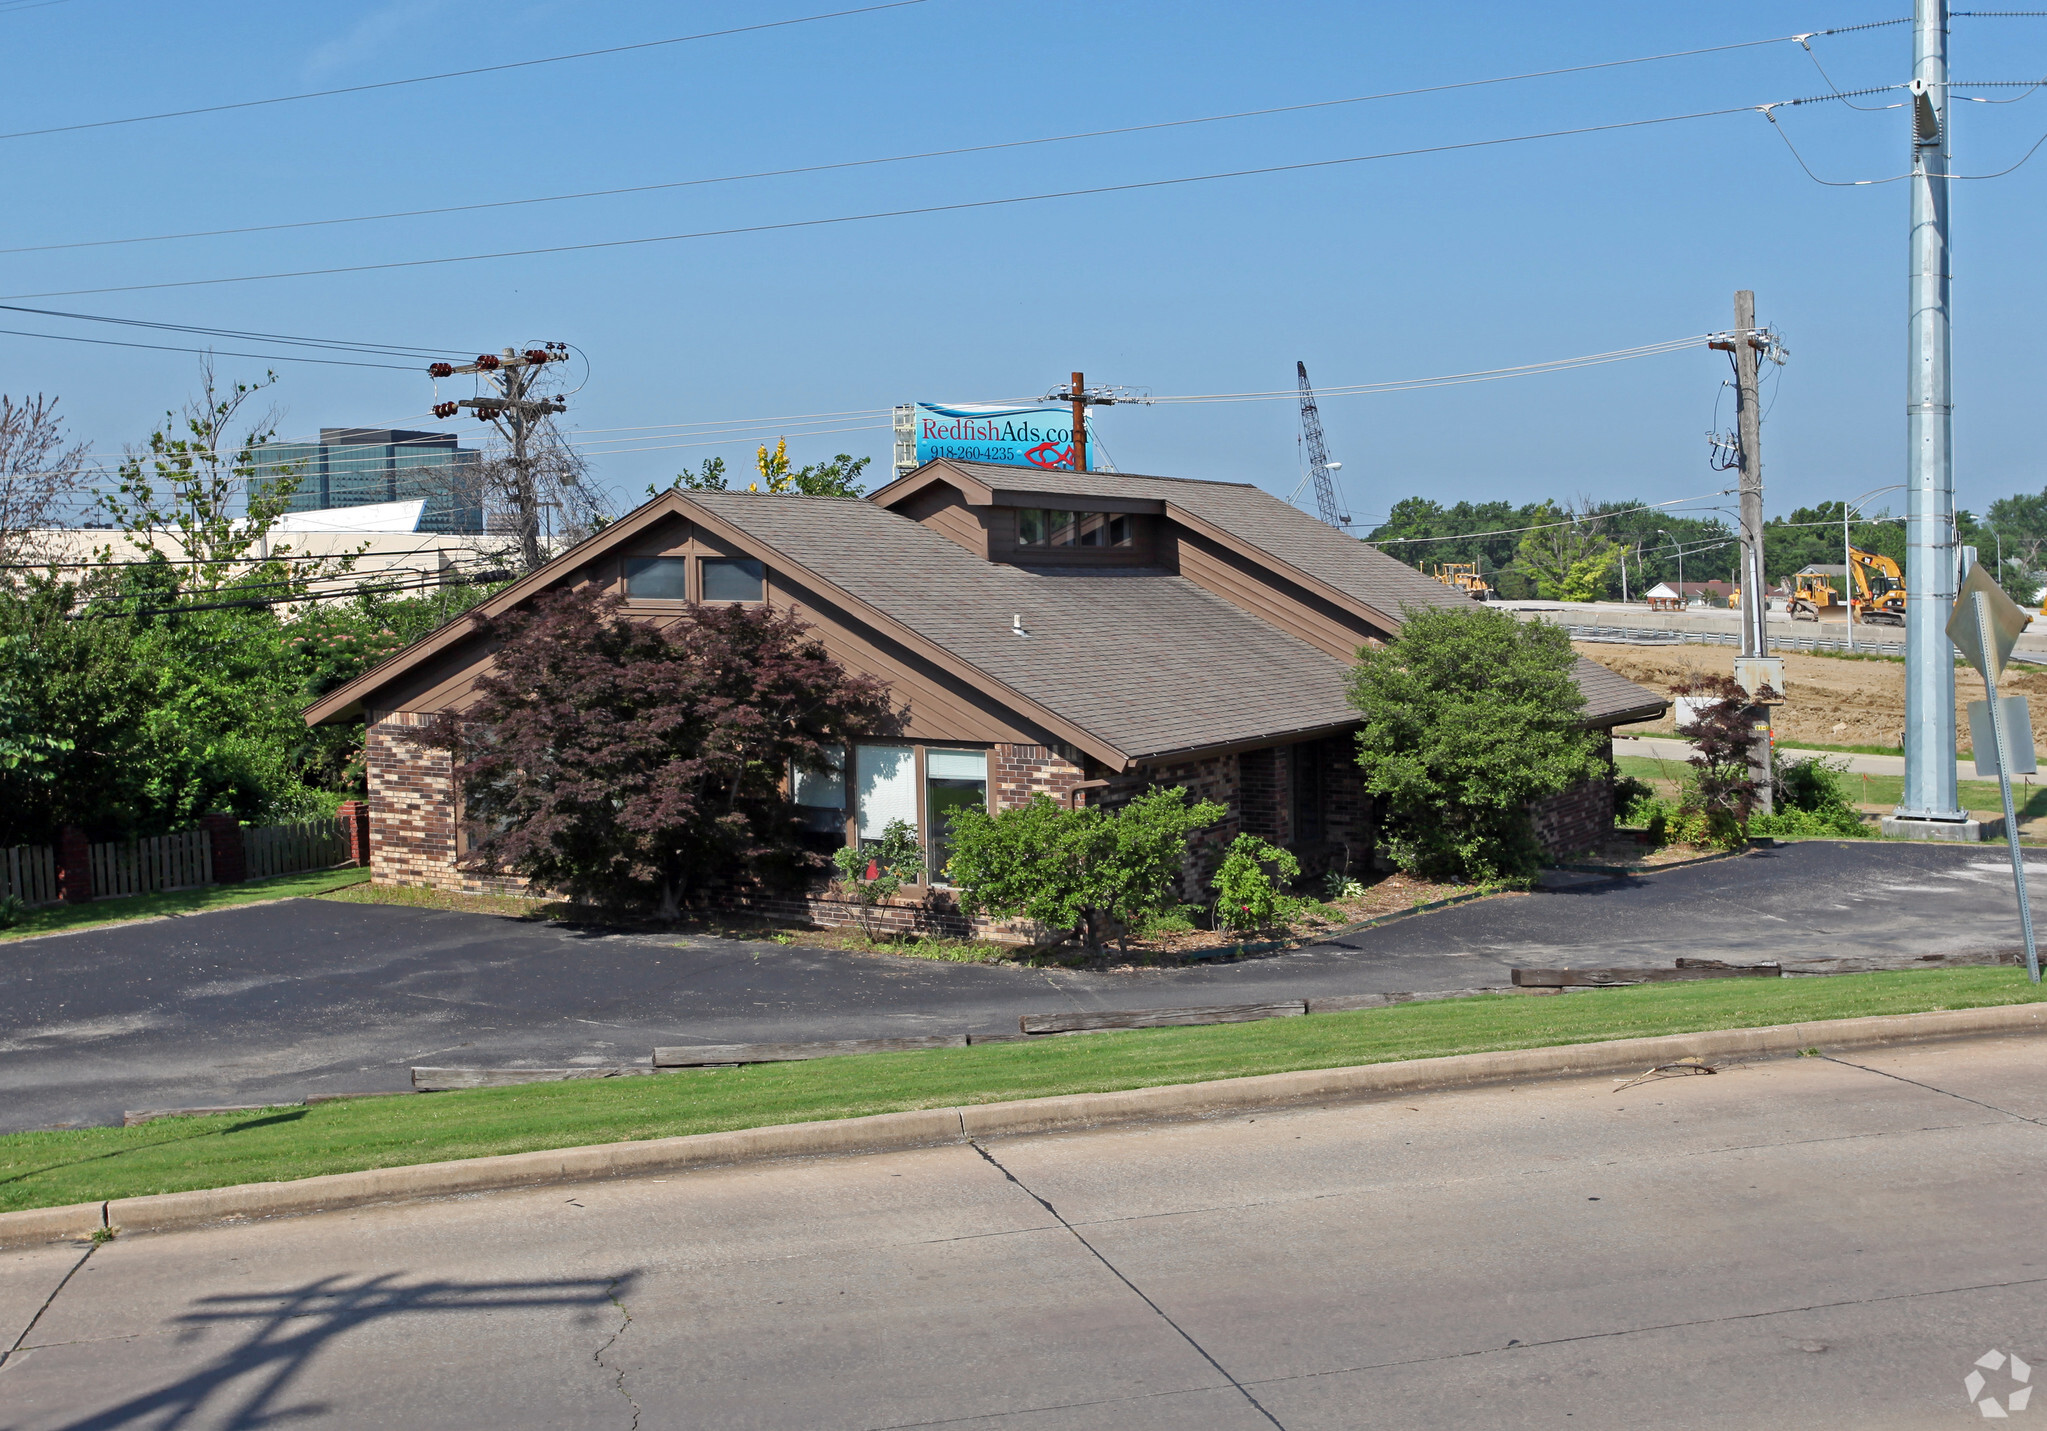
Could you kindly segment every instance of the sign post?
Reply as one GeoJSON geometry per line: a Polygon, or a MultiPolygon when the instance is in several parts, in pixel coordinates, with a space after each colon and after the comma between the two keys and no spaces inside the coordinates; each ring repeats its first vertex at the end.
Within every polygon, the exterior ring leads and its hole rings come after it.
{"type": "MultiPolygon", "coordinates": [[[[2036,984],[2042,981],[2011,787],[2011,775],[2035,770],[2029,717],[2023,697],[1999,699],[1996,681],[2029,617],[1977,562],[1961,585],[1946,634],[1984,678],[1986,701],[1970,705],[1972,731],[1985,724],[1992,739],[1996,774],[1999,781],[2029,978],[2036,984]],[[2008,705],[2027,721],[2024,752],[2018,752],[2007,724],[2008,705]]],[[[1975,740],[1978,775],[1986,773],[1979,740],[1975,740]]]]}

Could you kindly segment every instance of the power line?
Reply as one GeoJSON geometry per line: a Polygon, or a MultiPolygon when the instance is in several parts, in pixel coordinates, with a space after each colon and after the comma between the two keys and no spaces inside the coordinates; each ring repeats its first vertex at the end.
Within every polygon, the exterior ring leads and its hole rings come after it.
{"type": "Polygon", "coordinates": [[[926,0],[887,0],[862,7],[670,38],[426,75],[296,94],[0,134],[0,141],[136,124],[150,121],[225,112],[414,85],[442,80],[500,72],[768,30],[922,4],[926,0]]]}
{"type": "Polygon", "coordinates": [[[669,181],[606,189],[392,212],[188,232],[46,244],[0,249],[0,255],[136,244],[374,222],[618,196],[969,155],[1302,112],[1574,74],[1804,40],[1813,37],[1794,35],[1545,70],[1289,105],[1024,139],[704,178],[669,181]]]}
{"type": "Polygon", "coordinates": [[[0,310],[43,316],[251,341],[267,341],[339,351],[355,351],[372,355],[439,359],[465,350],[376,343],[366,341],[321,339],[292,335],[182,324],[1,304],[0,310]]]}
{"type": "MultiPolygon", "coordinates": [[[[1714,110],[1368,154],[987,199],[690,232],[430,258],[212,278],[4,295],[8,298],[41,298],[202,287],[293,278],[385,271],[501,259],[529,257],[812,228],[876,220],[976,210],[1115,193],[1161,189],[1217,181],[1337,167],[1402,158],[1473,150],[1526,142],[1603,133],[1753,112],[1758,106],[1744,105],[1714,110]]],[[[1778,103],[1783,104],[1813,103],[1833,99],[1833,95],[1778,103]]]]}
{"type": "MultiPolygon", "coordinates": [[[[1700,334],[1632,348],[1499,369],[1377,383],[1339,385],[1317,389],[1320,396],[1374,395],[1548,373],[1694,349],[1710,335],[1700,334]]],[[[1179,404],[1271,400],[1297,397],[1291,389],[1252,392],[1153,397],[1151,401],[1158,404],[1179,404]]]]}
{"type": "Polygon", "coordinates": [[[399,371],[417,372],[416,366],[337,359],[324,359],[295,355],[263,354],[105,339],[1,329],[0,333],[5,335],[108,346],[198,354],[215,354],[274,361],[378,368],[399,371]]]}
{"type": "Polygon", "coordinates": [[[1366,544],[1376,547],[1395,544],[1417,544],[1479,539],[1486,537],[1522,534],[1528,532],[1570,526],[1588,525],[1614,517],[1679,506],[1685,503],[1705,500],[1709,496],[1730,495],[1735,489],[1722,489],[1713,493],[1588,515],[1557,522],[1507,529],[1440,536],[1365,538],[1366,544]]]}

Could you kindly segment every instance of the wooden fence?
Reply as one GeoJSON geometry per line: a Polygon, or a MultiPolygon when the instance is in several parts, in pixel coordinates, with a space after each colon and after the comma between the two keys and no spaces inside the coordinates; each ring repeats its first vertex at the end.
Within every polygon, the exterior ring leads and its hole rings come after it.
{"type": "Polygon", "coordinates": [[[246,879],[259,879],[297,871],[323,869],[347,863],[350,857],[346,826],[340,818],[327,818],[292,824],[263,827],[243,827],[246,879]]]}
{"type": "Polygon", "coordinates": [[[31,906],[55,903],[59,898],[54,847],[48,846],[24,846],[0,850],[0,897],[14,897],[31,906]]]}
{"type": "Polygon", "coordinates": [[[211,836],[203,829],[121,843],[115,842],[88,845],[92,896],[98,898],[141,894],[206,885],[213,882],[211,836]]]}

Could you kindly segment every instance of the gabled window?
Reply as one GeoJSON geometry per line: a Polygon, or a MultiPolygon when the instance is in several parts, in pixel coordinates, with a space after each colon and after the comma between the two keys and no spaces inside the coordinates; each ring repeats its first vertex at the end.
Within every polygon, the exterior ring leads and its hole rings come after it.
{"type": "Polygon", "coordinates": [[[702,599],[707,602],[759,602],[764,600],[765,569],[760,561],[747,558],[707,558],[701,558],[702,599]]]}
{"type": "Polygon", "coordinates": [[[1127,547],[1133,544],[1130,518],[1123,514],[1072,511],[1053,509],[1017,509],[1017,545],[1025,547],[1127,547]]]}
{"type": "Polygon", "coordinates": [[[647,600],[688,601],[687,578],[687,557],[636,557],[625,559],[626,594],[629,598],[647,600]]]}

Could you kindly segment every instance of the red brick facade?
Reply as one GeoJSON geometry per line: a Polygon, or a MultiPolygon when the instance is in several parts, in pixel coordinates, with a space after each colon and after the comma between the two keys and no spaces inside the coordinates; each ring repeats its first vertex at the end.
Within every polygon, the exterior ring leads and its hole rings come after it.
{"type": "Polygon", "coordinates": [[[1085,772],[1073,757],[1076,753],[1042,745],[998,744],[990,751],[990,774],[993,809],[1004,810],[1022,806],[1037,794],[1047,794],[1062,804],[1070,804],[1074,788],[1086,779],[1085,772]]]}

